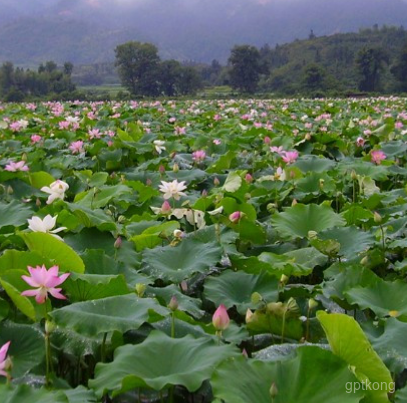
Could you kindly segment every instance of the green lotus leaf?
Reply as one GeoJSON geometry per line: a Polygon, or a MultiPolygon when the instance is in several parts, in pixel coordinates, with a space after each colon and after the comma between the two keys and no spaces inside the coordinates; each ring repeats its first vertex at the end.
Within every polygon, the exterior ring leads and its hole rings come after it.
{"type": "Polygon", "coordinates": [[[152,249],[146,249],[143,253],[143,262],[144,264],[143,271],[155,279],[161,279],[178,283],[192,276],[194,273],[207,271],[210,267],[216,264],[220,260],[222,251],[221,247],[213,241],[205,244],[196,238],[189,238],[181,241],[180,245],[175,247],[171,246],[159,247],[152,249]]]}
{"type": "Polygon", "coordinates": [[[30,250],[37,253],[54,264],[54,265],[58,265],[61,272],[75,272],[82,273],[86,270],[82,260],[73,249],[62,241],[57,239],[50,234],[37,232],[33,232],[31,233],[27,233],[21,234],[21,236],[30,250]]]}
{"type": "Polygon", "coordinates": [[[393,282],[385,281],[380,279],[375,284],[365,287],[361,286],[357,286],[346,291],[345,294],[349,303],[358,304],[361,309],[371,309],[378,317],[391,316],[401,317],[407,321],[407,283],[398,280],[393,282]]]}
{"type": "Polygon", "coordinates": [[[21,203],[15,200],[14,200],[9,203],[0,203],[0,229],[10,226],[18,227],[22,225],[27,224],[27,220],[33,216],[34,214],[33,210],[28,206],[21,203]]]}
{"type": "Polygon", "coordinates": [[[115,275],[79,274],[73,273],[64,284],[64,289],[71,302],[75,302],[99,299],[117,295],[124,295],[130,293],[129,287],[127,286],[124,275],[115,275]]]}
{"type": "Polygon", "coordinates": [[[121,393],[141,387],[145,387],[157,390],[161,390],[171,385],[182,385],[191,392],[196,391],[204,381],[210,378],[216,366],[226,358],[240,356],[240,351],[232,345],[218,345],[213,340],[206,338],[194,338],[189,335],[179,339],[171,338],[160,331],[152,331],[143,343],[136,345],[126,345],[116,349],[113,362],[108,364],[97,364],[95,371],[95,379],[89,382],[89,386],[94,389],[99,397],[107,392],[115,396],[121,393]]]}
{"type": "Polygon", "coordinates": [[[296,358],[279,362],[266,362],[254,360],[248,360],[242,357],[227,360],[218,367],[211,379],[214,396],[226,403],[246,403],[250,402],[263,403],[286,403],[290,402],[301,403],[358,403],[363,395],[361,391],[353,393],[347,393],[346,386],[357,381],[348,368],[345,362],[328,351],[315,347],[302,347],[297,350],[296,358]],[[272,400],[270,394],[270,389],[273,383],[277,389],[277,396],[272,400]]]}
{"type": "Polygon", "coordinates": [[[318,238],[325,240],[332,239],[339,242],[340,246],[339,255],[344,256],[348,259],[358,258],[360,253],[366,250],[373,245],[374,245],[375,241],[374,237],[371,233],[362,231],[357,228],[353,226],[337,228],[332,228],[324,231],[318,234],[318,238]]]}
{"type": "Polygon", "coordinates": [[[7,385],[0,385],[0,394],[2,403],[28,403],[26,402],[35,403],[70,403],[67,396],[61,391],[49,391],[45,389],[34,389],[27,385],[20,385],[11,388],[7,385]]]}
{"type": "Polygon", "coordinates": [[[389,371],[373,348],[359,324],[351,317],[344,314],[329,314],[319,310],[317,317],[321,324],[325,332],[333,353],[344,360],[349,365],[355,368],[355,373],[360,380],[364,381],[368,380],[373,383],[378,382],[381,386],[380,390],[372,391],[368,392],[377,401],[388,402],[387,394],[392,388],[392,384],[393,380],[389,371]]]}
{"type": "Polygon", "coordinates": [[[169,310],[159,305],[157,301],[147,298],[139,298],[132,294],[127,295],[115,296],[92,301],[81,302],[75,303],[59,309],[53,310],[50,314],[56,324],[64,328],[72,329],[81,334],[92,336],[117,330],[123,333],[132,329],[138,329],[143,323],[148,322],[151,313],[155,312],[159,315],[167,315],[169,310]]]}
{"type": "MultiPolygon", "coordinates": [[[[11,341],[8,354],[12,359],[13,366],[12,369],[11,374],[13,378],[18,378],[24,376],[31,370],[39,365],[43,362],[45,356],[44,345],[44,335],[37,327],[25,324],[20,324],[9,321],[4,321],[0,323],[0,345],[2,345],[9,341],[11,341]]],[[[5,400],[1,399],[2,403],[5,400]]]]}
{"type": "Polygon", "coordinates": [[[337,226],[341,226],[345,225],[344,219],[334,212],[330,207],[323,205],[310,204],[306,205],[300,204],[296,204],[295,206],[287,208],[284,212],[275,214],[272,219],[272,224],[283,236],[304,238],[308,236],[309,231],[314,231],[318,232],[337,226]]]}
{"type": "Polygon", "coordinates": [[[265,273],[258,275],[249,274],[244,272],[227,270],[217,277],[210,276],[205,283],[205,290],[204,294],[206,298],[215,303],[216,307],[222,304],[229,308],[236,306],[239,313],[245,314],[248,308],[254,308],[259,304],[251,300],[252,294],[256,292],[261,295],[262,299],[267,302],[273,302],[277,300],[278,296],[278,279],[265,273]]]}

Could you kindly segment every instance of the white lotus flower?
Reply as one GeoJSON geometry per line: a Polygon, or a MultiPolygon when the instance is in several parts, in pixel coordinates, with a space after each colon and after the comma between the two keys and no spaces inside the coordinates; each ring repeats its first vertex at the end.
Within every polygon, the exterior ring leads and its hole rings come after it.
{"type": "Polygon", "coordinates": [[[41,188],[41,192],[42,191],[49,194],[50,195],[47,200],[47,204],[51,204],[54,200],[59,199],[63,200],[64,199],[66,190],[69,189],[69,185],[61,180],[58,180],[52,183],[51,183],[49,187],[46,186],[41,188]]]}
{"type": "Polygon", "coordinates": [[[171,197],[175,199],[175,200],[179,200],[182,196],[186,196],[186,194],[182,191],[187,188],[185,185],[185,181],[179,182],[177,180],[173,180],[175,181],[169,182],[161,181],[161,185],[159,186],[159,190],[164,194],[163,196],[166,200],[171,198],[171,197]]]}
{"type": "Polygon", "coordinates": [[[179,208],[181,209],[174,209],[169,216],[169,217],[173,216],[177,218],[178,219],[185,217],[188,222],[192,225],[196,225],[198,229],[204,228],[206,224],[204,219],[205,215],[204,211],[198,210],[189,209],[183,208],[179,208]]]}
{"type": "Polygon", "coordinates": [[[34,232],[48,233],[58,239],[62,241],[62,238],[55,234],[68,228],[62,227],[53,229],[56,224],[57,216],[53,217],[51,215],[47,215],[42,219],[38,217],[34,216],[30,219],[28,219],[28,224],[29,224],[28,228],[34,232]]]}
{"type": "Polygon", "coordinates": [[[153,143],[158,154],[161,154],[163,150],[167,150],[166,149],[165,145],[164,147],[165,141],[159,140],[154,140],[153,143]]]}

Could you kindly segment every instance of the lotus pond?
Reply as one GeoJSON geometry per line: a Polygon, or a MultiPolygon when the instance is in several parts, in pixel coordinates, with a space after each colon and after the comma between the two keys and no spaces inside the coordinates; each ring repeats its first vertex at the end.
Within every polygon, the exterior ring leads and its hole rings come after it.
{"type": "Polygon", "coordinates": [[[363,403],[407,402],[407,237],[407,100],[400,98],[339,100],[262,100],[9,104],[0,105],[0,401],[11,403],[161,402],[216,403],[363,403]]]}

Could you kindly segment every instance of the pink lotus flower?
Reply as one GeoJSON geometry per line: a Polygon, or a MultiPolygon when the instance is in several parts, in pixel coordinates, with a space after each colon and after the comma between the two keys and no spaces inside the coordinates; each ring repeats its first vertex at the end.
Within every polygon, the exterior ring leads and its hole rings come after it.
{"type": "Polygon", "coordinates": [[[11,342],[10,341],[6,343],[0,348],[0,375],[3,376],[8,377],[8,375],[6,371],[7,361],[7,354],[9,346],[11,342]]]}
{"type": "Polygon", "coordinates": [[[36,289],[23,291],[20,295],[25,296],[35,296],[36,303],[42,304],[46,301],[49,292],[54,297],[58,299],[66,299],[66,297],[60,293],[62,288],[54,288],[61,284],[69,277],[70,273],[65,273],[58,277],[59,267],[57,266],[52,266],[48,271],[44,265],[33,268],[28,265],[28,270],[31,276],[31,277],[23,275],[22,278],[25,282],[36,289]]]}
{"type": "Polygon", "coordinates": [[[271,141],[270,137],[267,136],[263,138],[265,139],[263,140],[265,144],[269,144],[271,141]]]}
{"type": "Polygon", "coordinates": [[[221,140],[219,139],[214,139],[213,142],[213,144],[218,145],[222,144],[221,143],[221,140]]]}
{"type": "Polygon", "coordinates": [[[282,152],[282,157],[283,161],[287,163],[287,164],[291,164],[291,163],[295,162],[299,155],[297,151],[287,151],[283,153],[282,152]]]}
{"type": "Polygon", "coordinates": [[[99,129],[91,129],[93,130],[89,130],[88,132],[90,139],[94,139],[95,138],[99,139],[100,138],[102,134],[100,133],[99,129]]]}
{"type": "Polygon", "coordinates": [[[17,162],[10,161],[5,167],[5,170],[10,172],[25,171],[29,171],[29,167],[26,165],[25,161],[21,161],[17,162]]]}
{"type": "Polygon", "coordinates": [[[40,142],[42,139],[43,138],[39,135],[35,134],[31,136],[31,143],[34,144],[40,142]]]}
{"type": "Polygon", "coordinates": [[[206,155],[206,152],[202,150],[199,150],[192,153],[192,159],[196,162],[201,162],[205,159],[206,155]]]}
{"type": "Polygon", "coordinates": [[[82,153],[84,152],[84,150],[83,146],[84,142],[80,140],[74,142],[72,142],[69,147],[73,154],[82,153]]]}
{"type": "Polygon", "coordinates": [[[212,323],[214,327],[217,331],[222,331],[228,328],[230,321],[229,315],[228,315],[226,307],[222,304],[217,308],[212,318],[212,323]]]}
{"type": "Polygon", "coordinates": [[[229,219],[232,223],[236,223],[239,222],[243,215],[242,212],[238,211],[236,211],[229,215],[229,219]]]}
{"type": "Polygon", "coordinates": [[[182,135],[186,134],[186,127],[182,127],[176,126],[174,132],[177,135],[182,135]]]}
{"type": "Polygon", "coordinates": [[[365,143],[365,141],[363,137],[358,137],[356,140],[356,145],[359,147],[363,147],[365,143]]]}
{"type": "Polygon", "coordinates": [[[386,159],[386,154],[381,150],[375,150],[371,152],[371,161],[377,165],[380,165],[382,160],[386,159]]]}
{"type": "Polygon", "coordinates": [[[271,152],[276,153],[280,155],[281,155],[286,152],[284,151],[282,146],[277,147],[275,146],[271,146],[270,149],[271,152]]]}
{"type": "Polygon", "coordinates": [[[245,176],[245,180],[247,183],[251,183],[253,182],[253,178],[251,174],[249,173],[248,172],[245,176]]]}

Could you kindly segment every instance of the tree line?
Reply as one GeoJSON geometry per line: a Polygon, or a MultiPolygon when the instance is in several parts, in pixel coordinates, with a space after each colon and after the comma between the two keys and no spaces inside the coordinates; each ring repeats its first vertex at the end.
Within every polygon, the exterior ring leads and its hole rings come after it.
{"type": "Polygon", "coordinates": [[[75,68],[70,62],[58,67],[53,61],[40,65],[37,71],[15,67],[8,61],[0,67],[0,97],[7,101],[20,101],[25,99],[48,98],[61,99],[86,98],[86,94],[76,91],[75,81],[81,84],[102,84],[102,77],[108,77],[110,84],[116,77],[129,94],[120,93],[118,98],[151,97],[165,96],[170,97],[194,95],[204,87],[229,86],[236,92],[243,94],[261,93],[266,95],[285,96],[307,95],[314,96],[407,92],[407,32],[403,27],[375,27],[355,33],[318,37],[311,31],[308,39],[272,48],[266,44],[260,48],[250,45],[237,45],[232,48],[226,65],[221,65],[216,59],[209,64],[180,62],[175,60],[161,60],[156,45],[132,41],[116,46],[114,65],[105,64],[80,67],[81,76],[75,76],[75,68]]]}
{"type": "Polygon", "coordinates": [[[10,62],[4,62],[0,68],[0,97],[7,102],[20,102],[27,99],[33,99],[44,98],[48,96],[55,97],[60,99],[70,95],[77,89],[71,78],[74,65],[67,61],[62,67],[58,68],[57,64],[51,60],[38,67],[37,71],[16,67],[10,62]]]}

